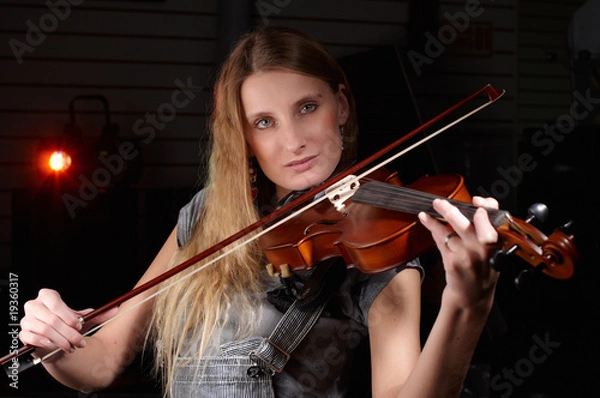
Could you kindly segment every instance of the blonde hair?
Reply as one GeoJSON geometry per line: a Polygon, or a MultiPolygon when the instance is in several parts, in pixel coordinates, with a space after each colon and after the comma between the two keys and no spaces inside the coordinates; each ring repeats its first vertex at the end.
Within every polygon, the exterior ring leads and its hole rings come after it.
{"type": "MultiPolygon", "coordinates": [[[[214,100],[210,123],[210,155],[208,163],[208,177],[204,184],[205,198],[202,210],[189,239],[180,249],[173,260],[175,266],[225,239],[259,219],[257,206],[252,199],[250,178],[248,170],[249,154],[244,134],[244,118],[240,93],[241,85],[248,76],[258,71],[284,69],[321,79],[329,84],[333,92],[337,92],[340,84],[344,85],[350,108],[350,116],[344,127],[344,158],[355,156],[357,127],[352,96],[343,70],[318,42],[303,33],[282,27],[264,27],[244,35],[234,47],[219,71],[213,94],[214,100]]],[[[155,343],[156,358],[162,367],[163,384],[166,395],[171,389],[176,366],[176,358],[183,353],[186,338],[198,343],[194,358],[199,360],[228,319],[227,314],[231,309],[242,311],[236,337],[248,336],[258,320],[253,305],[253,298],[262,291],[265,272],[262,266],[263,256],[256,243],[249,243],[185,280],[185,272],[170,279],[183,279],[155,299],[151,333],[155,343]]]]}

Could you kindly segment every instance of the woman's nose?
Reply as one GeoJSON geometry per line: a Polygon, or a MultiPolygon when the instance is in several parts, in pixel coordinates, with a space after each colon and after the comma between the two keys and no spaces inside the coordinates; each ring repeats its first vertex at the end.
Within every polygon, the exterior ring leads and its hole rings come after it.
{"type": "Polygon", "coordinates": [[[283,134],[284,140],[284,144],[287,150],[296,153],[302,150],[306,146],[305,136],[302,129],[298,126],[292,123],[288,123],[285,128],[285,133],[283,134]]]}

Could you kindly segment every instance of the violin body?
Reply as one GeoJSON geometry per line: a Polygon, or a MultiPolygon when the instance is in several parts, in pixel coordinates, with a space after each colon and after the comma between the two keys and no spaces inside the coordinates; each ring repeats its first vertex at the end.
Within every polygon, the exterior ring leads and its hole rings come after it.
{"type": "MultiPolygon", "coordinates": [[[[396,174],[382,170],[374,172],[359,180],[360,187],[343,204],[341,211],[329,201],[323,201],[259,238],[258,244],[270,263],[267,270],[276,276],[302,269],[310,269],[320,262],[333,257],[342,257],[348,268],[355,268],[364,273],[382,272],[403,264],[419,256],[434,245],[431,233],[418,221],[417,214],[422,211],[439,218],[432,206],[434,198],[442,198],[451,202],[471,221],[477,208],[471,204],[471,197],[465,187],[463,177],[457,174],[425,176],[406,186],[402,185],[396,174]]],[[[499,264],[509,255],[518,256],[537,270],[555,279],[568,279],[572,276],[578,255],[573,236],[559,229],[547,236],[530,223],[513,217],[506,210],[486,209],[492,223],[498,231],[501,247],[490,261],[490,265],[499,270],[503,267],[499,264]]]]}
{"type": "MultiPolygon", "coordinates": [[[[397,267],[417,257],[433,246],[434,242],[429,231],[421,225],[416,215],[353,202],[351,198],[346,200],[343,211],[339,211],[327,200],[323,201],[259,238],[258,244],[277,274],[283,266],[291,271],[310,269],[321,261],[334,257],[342,257],[348,268],[355,268],[364,273],[378,273],[397,267]]],[[[406,187],[470,203],[471,198],[464,186],[464,179],[458,175],[423,176],[406,187]]],[[[403,186],[396,173],[390,173],[384,170],[379,170],[360,180],[361,184],[374,180],[397,186],[403,186]]]]}

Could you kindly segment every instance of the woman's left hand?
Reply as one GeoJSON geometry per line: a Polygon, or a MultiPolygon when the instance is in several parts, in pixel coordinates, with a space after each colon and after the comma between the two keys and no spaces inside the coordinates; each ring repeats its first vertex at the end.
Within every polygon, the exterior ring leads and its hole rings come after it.
{"type": "MultiPolygon", "coordinates": [[[[460,308],[472,308],[482,305],[486,307],[490,305],[493,298],[493,294],[498,278],[498,272],[491,268],[489,264],[489,259],[493,252],[499,248],[498,233],[490,221],[487,212],[483,209],[477,209],[472,222],[465,217],[458,209],[445,200],[437,199],[433,201],[433,207],[448,224],[445,224],[434,218],[424,213],[419,214],[420,221],[432,234],[434,240],[441,254],[444,265],[446,280],[445,296],[450,296],[460,308]]],[[[473,205],[480,207],[498,209],[498,202],[492,198],[473,197],[473,205]]]]}

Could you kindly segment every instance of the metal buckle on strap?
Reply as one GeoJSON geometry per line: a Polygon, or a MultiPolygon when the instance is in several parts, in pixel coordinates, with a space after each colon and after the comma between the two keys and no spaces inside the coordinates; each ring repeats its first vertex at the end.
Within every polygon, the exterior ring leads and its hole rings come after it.
{"type": "Polygon", "coordinates": [[[272,342],[269,338],[265,338],[259,347],[259,349],[253,351],[249,354],[251,359],[256,362],[260,360],[264,365],[265,363],[272,372],[271,375],[274,375],[276,373],[280,373],[289,359],[291,355],[284,350],[276,344],[272,342]],[[265,342],[275,348],[285,359],[282,365],[279,367],[276,366],[267,359],[259,354],[259,350],[265,342]]]}

